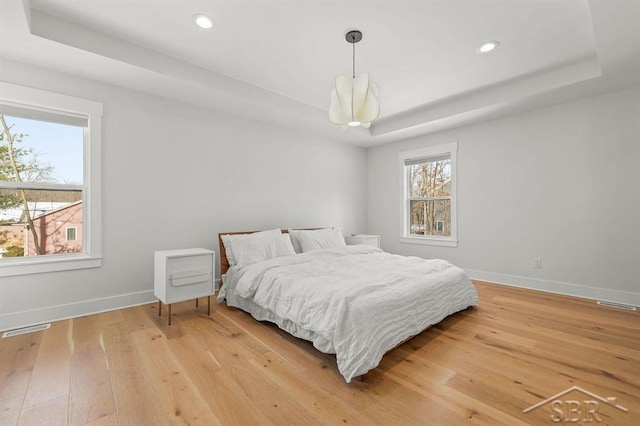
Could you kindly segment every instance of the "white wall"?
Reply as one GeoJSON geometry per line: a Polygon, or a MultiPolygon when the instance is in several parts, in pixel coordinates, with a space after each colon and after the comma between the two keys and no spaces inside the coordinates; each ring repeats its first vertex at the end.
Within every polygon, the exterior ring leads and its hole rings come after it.
{"type": "Polygon", "coordinates": [[[365,220],[365,176],[366,155],[363,149],[281,129],[75,77],[3,60],[0,78],[8,82],[103,102],[103,266],[97,269],[0,278],[0,329],[4,329],[155,300],[153,296],[153,254],[155,250],[192,247],[217,248],[217,232],[288,227],[340,226],[347,232],[363,232],[365,220]]]}
{"type": "Polygon", "coordinates": [[[640,304],[640,87],[537,110],[497,120],[369,149],[367,163],[367,233],[381,234],[383,249],[410,256],[446,258],[466,269],[472,277],[490,281],[636,305],[640,304]],[[415,148],[458,141],[458,226],[458,248],[410,245],[398,242],[400,224],[398,152],[415,148]],[[533,269],[533,257],[543,258],[543,269],[533,269]]]}

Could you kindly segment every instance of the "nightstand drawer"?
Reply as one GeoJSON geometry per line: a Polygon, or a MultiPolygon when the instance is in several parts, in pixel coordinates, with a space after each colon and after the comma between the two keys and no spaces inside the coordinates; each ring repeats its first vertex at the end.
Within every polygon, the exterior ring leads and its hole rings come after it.
{"type": "Polygon", "coordinates": [[[202,268],[200,269],[189,270],[179,271],[175,271],[171,277],[171,286],[178,287],[188,285],[193,285],[203,283],[208,283],[211,279],[212,275],[212,271],[208,268],[202,268]]]}

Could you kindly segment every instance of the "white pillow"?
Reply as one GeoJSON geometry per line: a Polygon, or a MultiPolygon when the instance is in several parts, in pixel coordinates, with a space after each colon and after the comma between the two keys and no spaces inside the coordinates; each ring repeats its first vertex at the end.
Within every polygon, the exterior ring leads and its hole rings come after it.
{"type": "Polygon", "coordinates": [[[307,231],[302,230],[295,230],[289,229],[288,231],[292,245],[294,249],[295,253],[302,253],[302,250],[299,239],[299,234],[307,231]]]}
{"type": "Polygon", "coordinates": [[[293,246],[289,235],[285,234],[280,234],[275,240],[275,256],[278,257],[291,255],[295,255],[296,253],[293,246]]]}
{"type": "Polygon", "coordinates": [[[340,229],[336,228],[326,228],[324,229],[304,231],[297,233],[297,238],[300,244],[301,249],[303,253],[315,250],[347,246],[346,245],[344,238],[340,229]]]}
{"type": "MultiPolygon", "coordinates": [[[[238,262],[236,253],[232,244],[233,241],[238,241],[259,239],[266,238],[278,238],[282,234],[280,229],[271,229],[273,230],[262,231],[249,234],[222,235],[221,237],[225,250],[226,255],[230,266],[235,266],[238,262]]],[[[237,250],[242,250],[242,247],[238,246],[237,250]]]]}
{"type": "Polygon", "coordinates": [[[246,239],[235,239],[231,240],[231,245],[235,258],[236,262],[235,266],[241,268],[256,263],[275,258],[276,256],[276,245],[274,239],[270,238],[250,238],[246,239]]]}
{"type": "Polygon", "coordinates": [[[232,250],[235,256],[236,266],[240,268],[256,263],[283,256],[294,255],[296,254],[287,235],[281,234],[278,235],[272,234],[264,235],[257,238],[233,239],[231,241],[232,250]]]}

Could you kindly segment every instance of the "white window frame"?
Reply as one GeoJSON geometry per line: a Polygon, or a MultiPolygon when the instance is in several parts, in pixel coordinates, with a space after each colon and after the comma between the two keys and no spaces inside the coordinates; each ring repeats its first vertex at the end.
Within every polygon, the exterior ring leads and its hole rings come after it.
{"type": "Polygon", "coordinates": [[[68,241],[77,241],[77,227],[66,227],[65,230],[65,240],[68,241]],[[72,230],[73,230],[73,239],[69,239],[69,231],[72,230]]]}
{"type": "MultiPolygon", "coordinates": [[[[60,271],[100,267],[102,262],[101,239],[101,132],[103,107],[101,103],[4,82],[0,81],[0,102],[6,105],[86,119],[89,125],[84,129],[83,162],[84,169],[83,184],[75,188],[83,191],[83,252],[42,256],[34,256],[15,258],[3,258],[0,262],[0,277],[24,275],[60,271]]],[[[39,184],[38,189],[61,189],[59,184],[39,184]]],[[[24,187],[32,188],[34,184],[24,183],[24,187]]],[[[19,187],[18,183],[10,183],[11,188],[19,187]]],[[[69,189],[70,185],[64,185],[64,189],[69,189]]]]}
{"type": "Polygon", "coordinates": [[[458,242],[457,231],[457,153],[458,145],[456,141],[448,144],[437,145],[409,151],[399,152],[399,159],[400,205],[400,242],[410,244],[419,244],[450,247],[457,247],[458,242]],[[447,237],[437,236],[419,236],[410,234],[409,184],[408,166],[405,165],[406,161],[441,157],[444,155],[450,156],[451,162],[451,236],[447,237]]]}

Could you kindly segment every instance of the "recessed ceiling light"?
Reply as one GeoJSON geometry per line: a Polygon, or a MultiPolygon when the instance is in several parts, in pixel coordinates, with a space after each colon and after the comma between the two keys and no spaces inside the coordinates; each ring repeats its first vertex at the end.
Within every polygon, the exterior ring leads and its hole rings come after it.
{"type": "Polygon", "coordinates": [[[500,43],[497,41],[491,41],[484,43],[476,49],[477,53],[483,54],[484,53],[488,53],[496,49],[496,48],[500,46],[500,43]]]}
{"type": "Polygon", "coordinates": [[[211,18],[205,15],[201,14],[195,14],[193,18],[196,24],[201,28],[206,29],[210,29],[213,27],[213,23],[211,18]]]}

